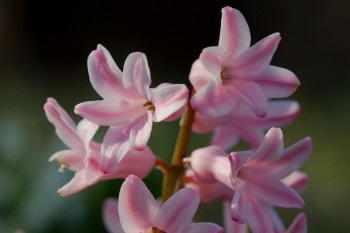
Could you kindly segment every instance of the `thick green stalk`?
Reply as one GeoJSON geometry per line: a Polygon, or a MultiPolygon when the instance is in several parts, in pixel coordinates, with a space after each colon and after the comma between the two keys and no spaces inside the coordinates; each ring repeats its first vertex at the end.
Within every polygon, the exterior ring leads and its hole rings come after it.
{"type": "Polygon", "coordinates": [[[182,181],[184,170],[183,162],[182,161],[186,154],[189,143],[189,141],[191,134],[192,125],[194,117],[195,112],[192,108],[189,102],[186,111],[184,115],[181,127],[178,136],[176,144],[171,163],[169,172],[165,173],[163,182],[162,191],[162,202],[164,202],[178,190],[182,185],[182,181]]]}

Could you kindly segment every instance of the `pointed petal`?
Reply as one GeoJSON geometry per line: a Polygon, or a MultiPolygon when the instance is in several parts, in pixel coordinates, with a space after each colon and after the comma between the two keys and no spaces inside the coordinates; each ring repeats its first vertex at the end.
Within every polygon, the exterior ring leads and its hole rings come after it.
{"type": "Polygon", "coordinates": [[[252,208],[248,219],[247,222],[252,232],[265,233],[274,233],[273,229],[273,225],[271,211],[271,207],[266,205],[266,203],[260,202],[255,199],[252,196],[250,199],[250,203],[252,204],[252,208]]]}
{"type": "Polygon", "coordinates": [[[210,223],[204,222],[202,223],[194,223],[190,224],[182,231],[180,232],[185,233],[204,233],[202,232],[209,233],[223,233],[224,231],[225,230],[221,227],[213,223],[210,223]]]}
{"type": "Polygon", "coordinates": [[[245,224],[250,214],[251,209],[252,207],[251,205],[244,194],[245,184],[243,181],[239,181],[241,182],[236,182],[234,195],[233,196],[230,208],[230,211],[231,219],[236,222],[240,224],[245,224]]]}
{"type": "Polygon", "coordinates": [[[191,157],[191,167],[194,172],[199,180],[204,183],[213,183],[219,181],[232,188],[230,163],[229,162],[227,153],[221,148],[217,146],[208,146],[210,147],[201,148],[196,150],[192,152],[191,157]]]}
{"type": "Polygon", "coordinates": [[[294,73],[284,68],[269,65],[265,70],[258,74],[254,76],[250,77],[248,75],[247,79],[255,82],[261,87],[267,98],[282,98],[287,97],[294,93],[297,88],[300,84],[300,82],[294,73]]]}
{"type": "Polygon", "coordinates": [[[248,81],[249,82],[245,82],[234,85],[234,90],[231,91],[236,95],[238,99],[244,103],[250,108],[254,111],[257,116],[262,118],[266,116],[267,112],[267,101],[265,96],[260,87],[256,84],[252,82],[248,81]]]}
{"type": "Polygon", "coordinates": [[[240,170],[240,177],[246,181],[246,184],[258,198],[266,202],[280,207],[289,208],[301,208],[304,206],[304,202],[298,193],[294,190],[285,184],[275,178],[271,176],[260,174],[248,174],[248,172],[240,170]]]}
{"type": "Polygon", "coordinates": [[[222,47],[228,50],[227,58],[232,60],[240,55],[249,48],[251,39],[249,28],[247,23],[244,17],[241,12],[237,10],[230,7],[223,7],[222,12],[221,27],[220,32],[219,47],[222,47]]]}
{"type": "Polygon", "coordinates": [[[134,102],[130,102],[129,100],[121,99],[107,99],[99,101],[90,101],[81,103],[75,106],[75,113],[80,115],[88,120],[93,122],[99,125],[105,125],[107,126],[124,124],[132,121],[137,118],[141,115],[143,115],[145,110],[143,106],[143,101],[137,100],[134,102]]]}
{"type": "Polygon", "coordinates": [[[117,98],[130,95],[125,89],[123,85],[122,78],[122,73],[114,61],[108,50],[101,45],[98,45],[96,50],[91,53],[88,58],[88,70],[91,84],[98,94],[102,97],[106,99],[111,98],[117,98]]]}
{"type": "Polygon", "coordinates": [[[151,148],[147,147],[145,149],[141,151],[133,150],[131,149],[119,163],[113,171],[105,176],[106,179],[115,178],[125,178],[130,175],[132,174],[138,176],[139,178],[143,178],[149,174],[155,165],[156,159],[156,157],[150,149],[151,148]]]}
{"type": "Polygon", "coordinates": [[[124,233],[124,232],[121,226],[119,217],[118,208],[118,203],[117,199],[113,198],[108,198],[104,201],[103,208],[103,217],[104,225],[109,233],[124,233]]]}
{"type": "Polygon", "coordinates": [[[208,133],[212,131],[222,123],[221,118],[217,117],[212,117],[206,116],[197,112],[196,111],[193,123],[192,130],[197,133],[203,134],[204,133],[208,133]]]}
{"type": "Polygon", "coordinates": [[[224,210],[224,227],[227,233],[246,233],[247,231],[247,224],[240,224],[232,220],[230,212],[230,202],[226,201],[224,201],[223,212],[224,210]]]}
{"type": "Polygon", "coordinates": [[[271,128],[266,134],[258,149],[255,151],[253,161],[252,159],[252,164],[257,164],[255,165],[260,166],[263,164],[271,162],[277,159],[281,156],[283,149],[284,145],[283,140],[283,134],[280,128],[271,128]]]}
{"type": "Polygon", "coordinates": [[[58,103],[54,98],[48,98],[46,103],[44,104],[44,108],[46,115],[48,119],[55,127],[56,133],[59,138],[70,148],[74,149],[83,148],[84,146],[82,141],[77,134],[76,129],[76,125],[69,115],[67,113],[58,103]]]}
{"type": "Polygon", "coordinates": [[[211,82],[203,88],[197,91],[195,95],[192,97],[191,102],[193,108],[200,113],[208,116],[219,117],[228,114],[235,106],[237,102],[231,91],[229,86],[225,86],[220,83],[211,82]]]}
{"type": "Polygon", "coordinates": [[[143,150],[147,145],[152,129],[153,121],[152,122],[153,114],[151,111],[147,111],[147,116],[142,117],[135,122],[134,123],[130,130],[130,140],[132,148],[138,150],[143,150]]]}
{"type": "Polygon", "coordinates": [[[162,229],[167,232],[182,232],[182,229],[189,224],[190,224],[199,204],[200,200],[198,193],[194,190],[189,188],[183,188],[178,191],[165,202],[160,208],[154,219],[154,223],[158,228],[162,229]]]}
{"type": "Polygon", "coordinates": [[[194,89],[198,91],[199,90],[205,86],[215,78],[208,70],[207,67],[206,69],[198,58],[193,64],[189,75],[189,79],[194,89]]]}
{"type": "MultiPolygon", "coordinates": [[[[268,65],[269,65],[276,50],[279,42],[281,38],[279,33],[275,33],[260,41],[245,51],[242,55],[238,57],[231,72],[235,72],[231,75],[236,75],[244,79],[245,76],[249,75],[258,74],[266,69],[268,65]]],[[[230,77],[230,69],[228,69],[228,74],[230,77]]]]}
{"type": "Polygon", "coordinates": [[[153,226],[152,220],[159,209],[158,205],[156,201],[141,179],[133,175],[129,175],[126,179],[122,185],[120,191],[119,195],[118,208],[121,225],[125,232],[142,232],[152,226],[153,226]]]}
{"type": "Polygon", "coordinates": [[[132,147],[130,139],[130,128],[124,128],[124,126],[114,126],[109,128],[103,140],[101,151],[102,156],[100,161],[101,167],[101,171],[104,173],[109,173],[113,171],[117,165],[124,157],[127,153],[132,147]]]}
{"type": "Polygon", "coordinates": [[[187,103],[189,92],[186,86],[182,84],[173,84],[171,85],[163,85],[157,88],[153,88],[150,90],[151,94],[151,102],[154,104],[155,108],[154,114],[154,118],[153,118],[155,122],[159,122],[170,116],[177,111],[182,108],[187,103]]]}
{"type": "Polygon", "coordinates": [[[305,214],[306,213],[299,213],[294,219],[292,223],[285,233],[307,233],[307,218],[305,214]]]}
{"type": "Polygon", "coordinates": [[[71,195],[80,191],[96,183],[100,180],[103,175],[99,168],[99,164],[95,160],[91,160],[87,162],[89,163],[86,168],[81,170],[76,173],[75,174],[71,181],[58,190],[58,193],[62,196],[66,196],[71,195]]]}
{"type": "Polygon", "coordinates": [[[224,48],[223,48],[215,46],[211,47],[204,48],[199,58],[200,61],[203,65],[213,76],[216,81],[219,82],[221,81],[221,72],[224,65],[223,63],[227,52],[224,48]]]}
{"type": "Polygon", "coordinates": [[[98,129],[100,127],[94,123],[89,121],[85,119],[84,119],[80,121],[77,127],[77,132],[80,137],[84,143],[86,152],[87,151],[89,151],[90,147],[90,142],[92,141],[93,137],[98,129]]]}
{"type": "Polygon", "coordinates": [[[125,88],[130,91],[143,97],[148,100],[150,99],[149,88],[151,83],[150,72],[148,65],[147,59],[145,54],[139,52],[135,52],[130,54],[127,58],[124,65],[124,78],[123,80],[125,88]]]}
{"type": "Polygon", "coordinates": [[[239,134],[235,131],[234,127],[225,126],[223,127],[217,127],[214,132],[213,136],[211,140],[211,145],[216,145],[221,147],[225,149],[229,149],[237,143],[239,139],[239,134]]]}
{"type": "Polygon", "coordinates": [[[84,167],[84,159],[86,155],[86,151],[79,149],[73,149],[71,150],[64,150],[57,152],[50,157],[49,161],[57,160],[58,162],[67,166],[70,170],[75,171],[79,171],[83,169],[84,167]]]}
{"type": "Polygon", "coordinates": [[[306,173],[298,171],[295,171],[290,175],[281,180],[283,181],[282,182],[289,186],[299,193],[303,192],[305,189],[308,183],[308,177],[306,173]]]}
{"type": "Polygon", "coordinates": [[[312,143],[311,138],[307,137],[284,150],[279,160],[265,166],[264,169],[268,170],[274,176],[280,179],[285,177],[289,175],[300,168],[310,156],[312,151],[312,143]]]}

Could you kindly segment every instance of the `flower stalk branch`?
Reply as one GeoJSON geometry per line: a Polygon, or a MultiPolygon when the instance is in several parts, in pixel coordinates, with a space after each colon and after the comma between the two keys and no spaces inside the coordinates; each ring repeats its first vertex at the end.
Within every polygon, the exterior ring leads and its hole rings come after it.
{"type": "Polygon", "coordinates": [[[164,202],[178,190],[182,185],[182,179],[184,170],[183,159],[186,155],[187,150],[189,143],[194,116],[195,112],[189,102],[185,113],[183,119],[182,124],[178,136],[170,167],[170,171],[164,175],[162,190],[162,202],[164,202]]]}

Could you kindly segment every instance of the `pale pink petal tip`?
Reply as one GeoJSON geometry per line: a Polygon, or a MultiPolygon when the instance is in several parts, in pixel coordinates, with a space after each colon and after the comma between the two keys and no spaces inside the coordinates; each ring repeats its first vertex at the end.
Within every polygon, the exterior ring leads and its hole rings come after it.
{"type": "Polygon", "coordinates": [[[286,233],[307,233],[307,228],[308,230],[307,223],[307,218],[305,213],[299,213],[294,219],[292,223],[288,229],[287,228],[286,233]]]}

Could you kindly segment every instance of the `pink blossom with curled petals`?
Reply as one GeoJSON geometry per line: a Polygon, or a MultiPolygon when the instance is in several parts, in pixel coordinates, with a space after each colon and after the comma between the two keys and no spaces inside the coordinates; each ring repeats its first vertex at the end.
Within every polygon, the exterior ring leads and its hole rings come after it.
{"type": "Polygon", "coordinates": [[[142,53],[138,52],[130,54],[125,61],[123,73],[120,70],[107,50],[103,46],[98,45],[96,50],[91,53],[88,59],[88,68],[91,84],[103,100],[86,102],[79,104],[75,107],[75,112],[87,119],[99,125],[111,126],[104,137],[102,145],[102,158],[101,163],[103,172],[108,173],[121,161],[130,149],[142,150],[146,147],[152,128],[152,122],[158,122],[169,119],[174,120],[174,116],[178,117],[181,115],[180,110],[183,111],[188,99],[188,90],[186,86],[182,84],[162,84],[155,88],[150,88],[151,81],[149,68],[146,56],[142,53]]]}
{"type": "MultiPolygon", "coordinates": [[[[229,155],[221,148],[217,146],[212,146],[195,150],[191,156],[191,168],[199,180],[204,183],[210,183],[220,182],[235,191],[231,203],[231,218],[239,223],[248,223],[251,228],[261,228],[272,229],[271,221],[265,218],[270,210],[271,206],[275,206],[287,208],[303,208],[304,202],[296,190],[286,184],[291,183],[299,184],[306,177],[300,176],[293,181],[282,181],[300,167],[309,158],[312,148],[311,138],[306,138],[283,150],[283,138],[282,131],[277,128],[270,128],[260,146],[254,151],[233,152],[229,155]]],[[[295,186],[300,188],[300,184],[295,186]]]]}
{"type": "MultiPolygon", "coordinates": [[[[163,205],[159,205],[140,178],[130,175],[124,182],[120,190],[118,201],[118,211],[121,227],[125,233],[133,233],[137,232],[148,233],[156,232],[177,233],[218,233],[223,232],[222,228],[216,224],[203,222],[204,223],[192,223],[192,219],[198,206],[200,201],[197,193],[195,190],[188,188],[181,189],[168,199],[163,205]]],[[[113,232],[120,232],[116,231],[110,231],[113,232]]]]}
{"type": "Polygon", "coordinates": [[[250,47],[251,36],[247,22],[241,13],[237,10],[230,7],[223,7],[222,14],[220,36],[218,46],[209,47],[204,49],[200,56],[199,60],[195,61],[192,67],[189,78],[196,92],[191,101],[193,108],[204,115],[213,116],[222,116],[227,114],[233,110],[239,103],[243,103],[249,107],[258,117],[264,117],[267,112],[266,100],[269,98],[281,98],[290,96],[296,89],[300,83],[296,76],[290,71],[283,68],[270,65],[271,60],[280,40],[280,34],[276,33],[269,36],[250,47]]]}
{"type": "Polygon", "coordinates": [[[229,149],[239,141],[240,137],[250,144],[254,148],[258,147],[261,141],[263,140],[266,130],[272,127],[280,127],[288,124],[294,120],[299,115],[300,107],[296,101],[288,101],[269,101],[267,104],[267,114],[263,119],[255,115],[245,104],[239,104],[233,111],[222,117],[211,117],[198,113],[196,113],[193,126],[193,131],[199,133],[208,133],[214,131],[211,141],[211,145],[217,145],[225,149],[229,149]]]}
{"type": "Polygon", "coordinates": [[[144,178],[153,168],[156,160],[156,157],[148,147],[143,152],[130,150],[127,157],[116,167],[110,173],[106,174],[102,173],[100,164],[101,154],[101,144],[91,140],[98,128],[96,124],[84,119],[77,125],[75,123],[61,106],[53,98],[49,98],[44,106],[45,113],[49,121],[55,126],[57,135],[70,149],[57,152],[50,157],[50,161],[56,160],[62,164],[61,171],[66,167],[76,173],[71,181],[58,190],[61,196],[65,196],[73,194],[82,190],[100,181],[115,178],[124,178],[131,174],[137,175],[144,178]]]}

